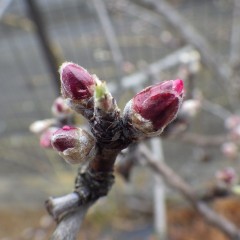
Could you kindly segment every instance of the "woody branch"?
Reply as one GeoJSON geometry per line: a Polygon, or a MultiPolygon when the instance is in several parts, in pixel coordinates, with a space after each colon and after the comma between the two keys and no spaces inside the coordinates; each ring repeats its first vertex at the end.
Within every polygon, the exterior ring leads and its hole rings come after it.
{"type": "Polygon", "coordinates": [[[83,218],[89,207],[97,200],[101,197],[107,195],[114,182],[113,169],[116,158],[120,151],[130,145],[131,143],[139,141],[144,138],[159,135],[163,130],[176,116],[182,101],[183,95],[183,84],[182,80],[173,80],[165,81],[147,88],[143,90],[127,103],[121,116],[121,114],[116,102],[107,88],[105,83],[99,80],[97,76],[89,74],[85,69],[73,63],[64,63],[60,69],[62,96],[70,107],[76,112],[84,116],[89,122],[91,133],[76,127],[65,126],[54,133],[52,139],[52,145],[68,163],[80,165],[75,182],[74,192],[59,198],[51,198],[45,203],[49,212],[56,220],[58,224],[56,229],[52,236],[52,240],[63,239],[68,239],[72,240],[76,239],[83,218]]]}

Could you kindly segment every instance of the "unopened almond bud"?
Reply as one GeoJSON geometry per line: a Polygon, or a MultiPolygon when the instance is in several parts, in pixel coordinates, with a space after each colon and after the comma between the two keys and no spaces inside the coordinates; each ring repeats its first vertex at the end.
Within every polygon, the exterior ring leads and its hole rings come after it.
{"type": "Polygon", "coordinates": [[[131,100],[127,104],[124,110],[124,117],[126,121],[130,122],[132,126],[136,131],[137,135],[152,136],[160,134],[163,130],[170,122],[174,120],[177,115],[179,109],[181,105],[183,97],[183,80],[168,80],[160,83],[149,87],[143,90],[139,93],[131,100]]]}
{"type": "Polygon", "coordinates": [[[232,141],[235,142],[239,143],[240,141],[240,125],[237,125],[236,127],[229,131],[229,136],[232,141]]]}
{"type": "Polygon", "coordinates": [[[232,167],[228,167],[224,169],[217,172],[216,175],[217,180],[227,185],[232,185],[237,183],[238,179],[238,177],[236,173],[235,169],[232,168],[232,167]]]}
{"type": "Polygon", "coordinates": [[[99,80],[96,75],[90,75],[87,70],[80,66],[76,64],[70,62],[66,62],[61,65],[59,72],[61,80],[61,90],[63,98],[65,98],[67,103],[70,108],[77,112],[81,114],[89,120],[93,115],[93,97],[95,85],[99,80]]]}
{"type": "Polygon", "coordinates": [[[39,134],[43,132],[48,129],[48,128],[56,123],[56,120],[54,119],[47,119],[43,120],[39,120],[34,122],[29,126],[29,130],[34,133],[37,134],[39,134]]]}
{"type": "Polygon", "coordinates": [[[94,152],[95,141],[93,137],[86,131],[79,128],[67,126],[64,126],[64,127],[55,132],[53,136],[52,137],[52,145],[54,149],[58,151],[58,152],[68,163],[75,164],[82,164],[86,163],[92,159],[94,152]]]}
{"type": "Polygon", "coordinates": [[[93,96],[95,83],[94,78],[93,76],[89,74],[87,70],[80,66],[76,64],[69,62],[64,62],[60,68],[61,88],[62,94],[64,98],[69,98],[75,100],[89,99],[93,96]]]}
{"type": "Polygon", "coordinates": [[[184,101],[183,102],[179,112],[179,116],[187,119],[195,117],[199,111],[201,106],[201,104],[200,100],[193,99],[189,99],[184,101]]]}
{"type": "Polygon", "coordinates": [[[43,132],[41,136],[40,137],[40,146],[44,148],[52,148],[51,140],[52,136],[59,128],[55,127],[51,127],[49,128],[43,132]]]}
{"type": "Polygon", "coordinates": [[[231,129],[229,130],[236,128],[239,124],[240,126],[240,116],[238,115],[232,115],[228,117],[225,121],[225,126],[227,129],[231,129]]]}
{"type": "Polygon", "coordinates": [[[65,101],[62,97],[58,97],[54,102],[52,106],[52,109],[51,109],[54,116],[59,117],[65,116],[70,114],[72,112],[68,105],[67,105],[65,101]]]}
{"type": "Polygon", "coordinates": [[[222,143],[221,150],[225,157],[229,158],[227,159],[231,159],[233,160],[237,158],[238,156],[238,148],[236,144],[232,142],[225,142],[223,145],[222,143]]]}

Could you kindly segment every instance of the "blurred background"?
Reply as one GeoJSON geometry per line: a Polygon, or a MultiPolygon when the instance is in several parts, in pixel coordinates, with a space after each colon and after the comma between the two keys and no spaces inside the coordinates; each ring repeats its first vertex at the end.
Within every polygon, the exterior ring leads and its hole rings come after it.
{"type": "MultiPolygon", "coordinates": [[[[63,61],[72,61],[86,68],[90,73],[94,73],[106,82],[122,108],[134,93],[155,82],[187,76],[194,76],[194,89],[200,90],[200,98],[204,99],[201,112],[190,123],[187,131],[196,134],[216,136],[226,133],[224,121],[232,113],[237,114],[239,103],[239,83],[238,72],[240,48],[240,7],[237,0],[166,0],[160,9],[156,6],[163,1],[92,0],[88,1],[80,0],[0,0],[0,178],[0,239],[48,239],[41,230],[35,237],[30,234],[41,226],[52,225],[51,221],[45,216],[44,201],[50,196],[58,196],[71,192],[77,168],[67,165],[53,150],[39,147],[39,137],[29,131],[29,127],[35,120],[52,118],[51,107],[53,102],[60,94],[60,86],[58,68],[63,61]]],[[[87,218],[81,239],[150,239],[153,231],[153,195],[152,191],[153,175],[146,167],[138,166],[132,172],[130,182],[126,183],[122,178],[117,176],[116,182],[108,198],[99,201],[87,218]]],[[[166,138],[163,142],[165,161],[192,186],[199,191],[213,182],[216,170],[229,166],[239,169],[238,155],[228,160],[221,152],[218,144],[214,147],[194,142],[173,140],[166,138]]],[[[175,192],[167,190],[168,219],[170,226],[176,226],[169,230],[173,239],[198,239],[197,236],[190,238],[189,223],[179,223],[185,218],[189,221],[194,218],[193,212],[181,210],[186,204],[175,192]]],[[[206,232],[202,222],[197,222],[196,228],[206,232]]],[[[77,117],[79,123],[84,123],[81,117],[77,117]]],[[[224,239],[220,234],[217,239],[224,239]]]]}

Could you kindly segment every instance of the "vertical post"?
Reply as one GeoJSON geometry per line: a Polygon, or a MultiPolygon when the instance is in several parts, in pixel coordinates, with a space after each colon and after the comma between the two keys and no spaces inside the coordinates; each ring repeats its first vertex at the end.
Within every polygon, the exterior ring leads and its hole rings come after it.
{"type": "MultiPolygon", "coordinates": [[[[155,175],[154,178],[154,207],[154,225],[157,236],[159,240],[166,240],[167,236],[167,230],[166,215],[165,194],[165,188],[164,183],[162,179],[159,175],[155,175]]],[[[164,158],[162,144],[162,140],[158,137],[150,139],[151,147],[152,151],[155,159],[162,162],[164,161],[164,158]]]]}
{"type": "Polygon", "coordinates": [[[35,0],[25,0],[28,11],[31,18],[35,25],[36,31],[38,38],[40,44],[46,61],[47,67],[48,67],[54,81],[55,89],[58,97],[60,90],[60,84],[58,72],[58,63],[56,58],[51,48],[51,45],[46,31],[42,20],[40,12],[35,0]]]}

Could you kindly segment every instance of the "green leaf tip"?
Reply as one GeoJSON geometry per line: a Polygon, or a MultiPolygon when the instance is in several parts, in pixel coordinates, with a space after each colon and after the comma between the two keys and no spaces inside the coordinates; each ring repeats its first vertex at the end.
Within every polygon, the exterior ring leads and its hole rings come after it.
{"type": "Polygon", "coordinates": [[[95,98],[96,99],[100,99],[104,97],[105,95],[109,93],[108,89],[107,88],[106,82],[103,82],[101,83],[97,85],[96,85],[94,94],[95,98]]]}

